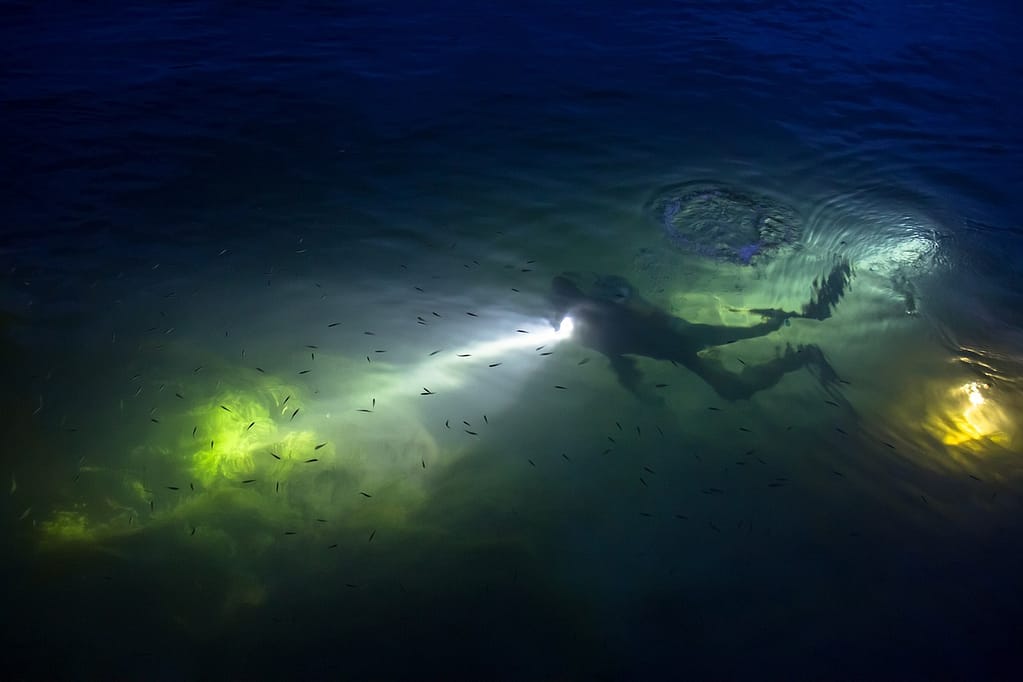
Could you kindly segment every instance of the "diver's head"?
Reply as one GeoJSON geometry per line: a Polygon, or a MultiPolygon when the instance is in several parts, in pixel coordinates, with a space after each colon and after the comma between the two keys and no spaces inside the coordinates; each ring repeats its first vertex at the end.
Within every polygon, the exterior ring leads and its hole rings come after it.
{"type": "Polygon", "coordinates": [[[551,286],[552,296],[556,301],[559,299],[574,299],[581,298],[583,294],[576,284],[568,277],[564,275],[557,275],[552,280],[551,286]]]}

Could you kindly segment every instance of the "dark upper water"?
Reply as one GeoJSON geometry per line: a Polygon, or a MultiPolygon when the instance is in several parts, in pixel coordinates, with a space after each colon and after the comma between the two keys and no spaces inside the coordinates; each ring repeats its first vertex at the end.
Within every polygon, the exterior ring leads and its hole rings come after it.
{"type": "Polygon", "coordinates": [[[458,3],[7,3],[0,11],[0,206],[0,325],[4,475],[11,478],[3,512],[6,675],[22,679],[1012,679],[1021,664],[1021,493],[1023,187],[1020,10],[1011,3],[900,2],[788,3],[458,3]],[[564,272],[591,297],[562,309],[551,280],[564,272]]]}

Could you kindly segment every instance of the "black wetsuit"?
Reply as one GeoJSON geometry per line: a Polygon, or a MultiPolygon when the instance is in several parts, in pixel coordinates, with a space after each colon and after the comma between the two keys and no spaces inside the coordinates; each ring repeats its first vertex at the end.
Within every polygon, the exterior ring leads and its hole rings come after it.
{"type": "Polygon", "coordinates": [[[821,287],[815,282],[815,295],[800,313],[771,309],[759,309],[750,311],[763,317],[763,323],[748,327],[734,327],[691,323],[653,306],[633,294],[631,286],[621,278],[600,278],[593,294],[584,293],[568,275],[559,275],[552,280],[552,298],[556,325],[568,314],[573,319],[573,340],[606,355],[621,383],[638,395],[643,395],[640,375],[631,356],[642,356],[681,364],[701,377],[723,398],[730,400],[743,399],[775,384],[788,372],[809,365],[819,370],[827,378],[836,377],[817,346],[787,347],[784,353],[769,361],[755,365],[746,365],[739,374],[727,370],[719,360],[698,355],[704,349],[769,334],[777,330],[791,317],[826,318],[844,291],[851,272],[846,262],[832,270],[821,287]]]}

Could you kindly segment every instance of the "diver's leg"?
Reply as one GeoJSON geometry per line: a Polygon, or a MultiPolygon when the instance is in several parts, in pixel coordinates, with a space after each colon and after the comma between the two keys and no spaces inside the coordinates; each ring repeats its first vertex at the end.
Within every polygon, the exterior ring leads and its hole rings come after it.
{"type": "Polygon", "coordinates": [[[757,392],[773,386],[786,374],[816,360],[819,355],[805,351],[803,347],[795,348],[788,346],[783,354],[769,361],[756,365],[746,365],[740,373],[735,373],[726,369],[718,359],[697,357],[686,363],[686,367],[702,378],[723,398],[729,400],[747,399],[757,392]]]}

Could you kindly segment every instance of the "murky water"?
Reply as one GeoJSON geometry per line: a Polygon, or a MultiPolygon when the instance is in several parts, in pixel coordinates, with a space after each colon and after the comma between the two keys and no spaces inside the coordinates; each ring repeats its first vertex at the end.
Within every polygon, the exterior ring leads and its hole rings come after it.
{"type": "Polygon", "coordinates": [[[214,21],[205,5],[186,3],[173,17],[143,7],[112,22],[88,11],[47,18],[28,9],[12,15],[8,109],[16,137],[7,150],[2,284],[5,464],[11,480],[4,513],[9,642],[18,647],[15,669],[32,678],[534,678],[998,676],[1016,659],[1021,387],[1018,213],[1010,200],[1020,139],[1006,135],[1013,104],[993,76],[1017,68],[996,59],[967,98],[964,73],[926,66],[948,47],[962,63],[988,58],[968,37],[1008,40],[1010,16],[906,9],[901,37],[885,36],[878,6],[850,7],[848,17],[774,14],[736,5],[707,16],[682,9],[534,16],[520,9],[501,19],[449,8],[399,19],[367,10],[234,10],[214,21]],[[680,362],[634,355],[637,385],[627,385],[614,358],[584,343],[584,329],[556,331],[551,278],[613,276],[629,297],[613,304],[704,325],[747,327],[762,322],[759,308],[799,311],[837,262],[851,265],[850,283],[826,320],[795,317],[770,334],[701,350],[700,360],[747,377],[791,348],[818,346],[836,375],[796,367],[744,400],[730,400],[680,362]],[[649,214],[657,194],[688,182],[724,186],[783,205],[802,222],[786,248],[730,260],[690,247],[649,214]],[[870,54],[845,55],[864,30],[874,41],[870,54]]]}

